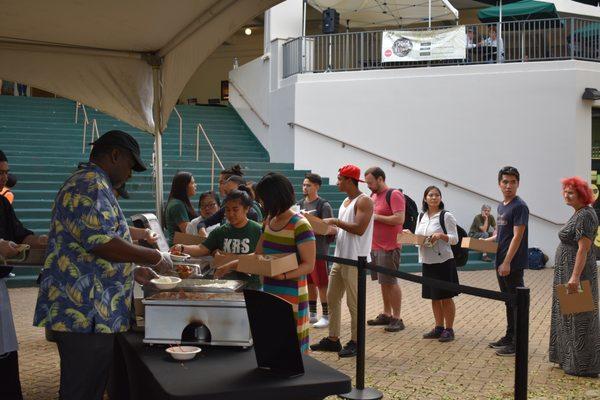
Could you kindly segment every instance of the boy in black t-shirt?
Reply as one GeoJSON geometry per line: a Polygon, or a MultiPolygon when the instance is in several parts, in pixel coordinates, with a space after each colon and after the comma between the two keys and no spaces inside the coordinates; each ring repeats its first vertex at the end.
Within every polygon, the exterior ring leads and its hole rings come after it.
{"type": "MultiPolygon", "coordinates": [[[[529,210],[526,203],[517,195],[520,179],[519,171],[515,168],[508,166],[501,169],[498,174],[498,183],[503,195],[503,202],[498,205],[497,214],[497,233],[490,240],[496,239],[498,243],[496,262],[497,277],[500,289],[503,293],[516,294],[516,287],[524,287],[523,272],[528,263],[528,228],[529,210]]],[[[496,354],[502,356],[515,356],[516,310],[511,303],[506,303],[506,309],[507,327],[505,336],[495,342],[488,345],[496,350],[496,354]]]]}

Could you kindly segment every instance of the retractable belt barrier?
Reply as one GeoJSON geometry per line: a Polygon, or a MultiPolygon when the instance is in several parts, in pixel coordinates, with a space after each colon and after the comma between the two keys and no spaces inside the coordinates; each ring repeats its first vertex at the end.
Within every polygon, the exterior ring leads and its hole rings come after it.
{"type": "MultiPolygon", "coordinates": [[[[440,289],[468,294],[479,297],[506,302],[515,302],[517,296],[506,293],[448,282],[420,276],[405,272],[390,269],[372,264],[368,264],[363,267],[369,270],[393,276],[405,280],[440,289]]],[[[359,261],[325,255],[318,255],[317,258],[331,262],[350,266],[359,267],[359,261]]]]}
{"type": "Polygon", "coordinates": [[[357,337],[356,386],[351,392],[339,396],[342,398],[354,400],[360,399],[364,400],[379,399],[383,397],[382,393],[372,388],[365,388],[364,384],[365,376],[365,357],[366,293],[366,269],[420,284],[436,288],[480,297],[512,304],[516,309],[516,343],[515,366],[514,396],[515,400],[527,400],[529,314],[530,294],[529,288],[517,288],[517,294],[511,294],[438,280],[378,266],[374,264],[367,263],[366,257],[360,257],[356,260],[335,257],[323,254],[317,254],[317,259],[354,267],[358,269],[357,316],[357,324],[358,328],[357,337]]]}

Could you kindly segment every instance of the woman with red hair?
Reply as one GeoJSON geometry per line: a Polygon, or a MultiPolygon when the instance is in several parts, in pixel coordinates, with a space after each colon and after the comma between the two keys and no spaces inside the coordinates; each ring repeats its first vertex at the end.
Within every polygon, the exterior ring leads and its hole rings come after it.
{"type": "Polygon", "coordinates": [[[590,282],[595,307],[593,311],[562,316],[555,288],[553,295],[549,357],[550,362],[557,363],[564,372],[570,375],[596,377],[600,374],[600,326],[598,308],[598,286],[596,261],[592,244],[598,228],[598,219],[594,210],[590,205],[593,201],[592,191],[586,181],[578,177],[562,179],[564,202],[574,209],[574,213],[558,234],[560,242],[556,252],[554,275],[554,285],[566,284],[570,293],[577,292],[581,281],[586,280],[590,282]]]}

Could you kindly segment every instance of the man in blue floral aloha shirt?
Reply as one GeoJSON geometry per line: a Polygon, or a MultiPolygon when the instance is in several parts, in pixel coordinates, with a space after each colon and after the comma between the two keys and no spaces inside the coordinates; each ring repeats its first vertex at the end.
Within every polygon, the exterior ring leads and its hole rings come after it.
{"type": "Polygon", "coordinates": [[[134,263],[151,266],[161,271],[173,267],[168,254],[132,244],[132,239],[143,239],[144,231],[129,227],[113,192],[130,178],[133,170],[139,172],[146,169],[141,159],[139,145],[133,137],[122,131],[110,131],[94,142],[89,163],[82,165],[63,185],[55,198],[46,258],[34,318],[34,325],[51,329],[57,342],[61,363],[60,398],[66,400],[76,399],[87,400],[102,399],[112,359],[115,334],[129,329],[133,279],[143,284],[158,275],[149,267],[134,267],[134,263]]]}

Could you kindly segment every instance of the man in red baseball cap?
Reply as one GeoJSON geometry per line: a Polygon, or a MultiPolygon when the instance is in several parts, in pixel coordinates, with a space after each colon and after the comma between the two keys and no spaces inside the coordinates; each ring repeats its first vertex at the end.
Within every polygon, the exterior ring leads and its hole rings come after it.
{"type": "MultiPolygon", "coordinates": [[[[358,186],[358,182],[362,182],[360,168],[353,165],[346,165],[339,169],[337,181],[338,189],[348,195],[340,207],[338,218],[327,218],[323,221],[337,229],[335,257],[344,258],[354,260],[361,256],[367,257],[367,262],[371,260],[370,256],[373,233],[373,202],[370,197],[361,192],[358,186]]],[[[327,294],[330,315],[329,336],[325,337],[318,343],[310,346],[313,351],[327,351],[338,352],[339,357],[351,357],[356,356],[357,348],[356,344],[357,336],[357,289],[358,275],[356,267],[334,263],[331,269],[327,294]],[[341,301],[346,292],[347,302],[351,317],[351,340],[342,348],[339,337],[341,329],[341,301]]]]}

